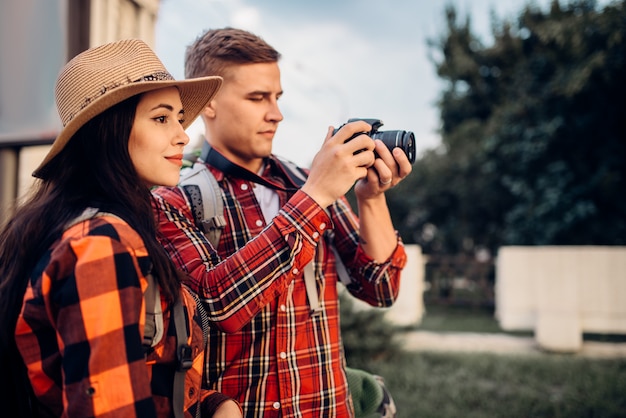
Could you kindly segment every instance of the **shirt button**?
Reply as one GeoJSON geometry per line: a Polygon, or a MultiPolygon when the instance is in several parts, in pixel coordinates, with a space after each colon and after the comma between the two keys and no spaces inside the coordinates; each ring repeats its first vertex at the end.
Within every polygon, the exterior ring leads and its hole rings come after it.
{"type": "Polygon", "coordinates": [[[260,220],[256,220],[256,226],[261,227],[263,224],[264,223],[260,220]]]}
{"type": "Polygon", "coordinates": [[[299,269],[298,268],[294,268],[292,271],[293,274],[296,275],[299,273],[299,269]]]}
{"type": "Polygon", "coordinates": [[[249,187],[248,184],[244,183],[242,184],[241,185],[241,190],[248,190],[249,187]]]}
{"type": "Polygon", "coordinates": [[[323,230],[326,228],[326,224],[325,223],[321,223],[319,226],[320,229],[323,230]]]}
{"type": "Polygon", "coordinates": [[[280,310],[283,312],[287,311],[286,310],[286,306],[283,304],[280,305],[280,310]]]}
{"type": "Polygon", "coordinates": [[[287,358],[287,354],[285,352],[281,352],[279,355],[281,359],[285,359],[287,358]]]}
{"type": "Polygon", "coordinates": [[[316,239],[319,237],[319,233],[317,231],[313,233],[312,236],[315,240],[316,239]]]}
{"type": "Polygon", "coordinates": [[[277,410],[280,409],[280,403],[278,402],[274,402],[273,404],[273,408],[277,410]]]}

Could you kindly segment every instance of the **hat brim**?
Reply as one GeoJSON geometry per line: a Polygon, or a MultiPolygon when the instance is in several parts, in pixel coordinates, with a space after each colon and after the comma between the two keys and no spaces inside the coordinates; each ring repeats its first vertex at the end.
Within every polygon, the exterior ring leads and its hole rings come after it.
{"type": "Polygon", "coordinates": [[[53,143],[48,153],[32,175],[39,178],[45,178],[48,165],[63,149],[75,133],[87,122],[109,108],[133,96],[155,90],[168,87],[177,87],[180,93],[181,101],[185,114],[185,119],[182,125],[184,129],[188,128],[213,98],[222,84],[222,78],[217,76],[210,76],[181,80],[169,80],[147,81],[128,84],[117,88],[95,99],[87,106],[75,115],[63,128],[53,143]]]}

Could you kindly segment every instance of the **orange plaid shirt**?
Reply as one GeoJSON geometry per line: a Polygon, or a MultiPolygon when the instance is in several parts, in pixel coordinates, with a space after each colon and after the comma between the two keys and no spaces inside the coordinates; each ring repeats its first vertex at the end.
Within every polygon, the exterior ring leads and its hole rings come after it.
{"type": "MultiPolygon", "coordinates": [[[[32,386],[43,410],[53,416],[92,417],[171,417],[171,401],[176,360],[176,335],[169,307],[163,304],[165,334],[160,342],[145,355],[142,344],[145,316],[144,292],[147,286],[146,276],[151,264],[142,239],[127,223],[113,216],[101,216],[78,224],[68,229],[40,260],[30,278],[16,329],[16,343],[27,367],[32,386]]],[[[194,417],[199,404],[203,408],[214,406],[227,397],[219,393],[202,389],[202,371],[204,362],[203,337],[200,318],[192,295],[182,286],[181,295],[191,333],[188,342],[194,351],[193,367],[186,372],[184,408],[186,417],[194,417]]]]}

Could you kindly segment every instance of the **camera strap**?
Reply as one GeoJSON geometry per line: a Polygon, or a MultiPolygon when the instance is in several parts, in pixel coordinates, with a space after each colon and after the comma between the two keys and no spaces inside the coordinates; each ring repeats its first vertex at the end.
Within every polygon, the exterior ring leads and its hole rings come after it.
{"type": "Polygon", "coordinates": [[[262,177],[232,162],[205,142],[201,154],[200,159],[218,169],[224,173],[235,177],[253,182],[275,190],[290,192],[294,192],[304,185],[306,179],[305,175],[299,176],[284,167],[279,163],[273,160],[269,160],[285,175],[287,185],[262,177]]]}

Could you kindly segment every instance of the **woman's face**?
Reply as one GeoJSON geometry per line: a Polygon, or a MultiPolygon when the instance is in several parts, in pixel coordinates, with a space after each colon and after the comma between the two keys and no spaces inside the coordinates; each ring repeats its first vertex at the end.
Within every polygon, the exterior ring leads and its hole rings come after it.
{"type": "Polygon", "coordinates": [[[149,187],[157,185],[174,186],[179,182],[179,172],[182,166],[183,150],[189,139],[181,124],[184,120],[184,113],[178,89],[174,86],[148,92],[142,95],[138,103],[128,145],[130,157],[139,176],[149,187]]]}

